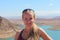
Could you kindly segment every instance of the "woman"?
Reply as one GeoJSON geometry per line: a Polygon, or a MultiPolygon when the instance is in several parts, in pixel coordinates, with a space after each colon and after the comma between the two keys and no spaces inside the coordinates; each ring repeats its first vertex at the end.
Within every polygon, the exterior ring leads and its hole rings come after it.
{"type": "Polygon", "coordinates": [[[24,29],[17,32],[15,36],[15,40],[39,40],[41,36],[44,40],[52,40],[52,38],[48,36],[48,35],[42,28],[38,28],[38,26],[34,23],[35,19],[35,17],[34,10],[30,9],[25,9],[24,11],[23,9],[22,15],[22,19],[25,25],[25,28],[24,29]]]}

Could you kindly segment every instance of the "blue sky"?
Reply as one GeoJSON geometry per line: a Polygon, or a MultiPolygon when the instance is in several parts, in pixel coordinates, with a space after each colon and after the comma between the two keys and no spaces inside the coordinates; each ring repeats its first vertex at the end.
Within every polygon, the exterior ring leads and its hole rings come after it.
{"type": "Polygon", "coordinates": [[[60,0],[0,0],[0,16],[5,16],[3,17],[11,16],[9,17],[14,16],[21,16],[22,12],[22,10],[27,9],[25,8],[30,8],[34,10],[35,10],[35,14],[40,17],[51,17],[60,16],[60,0]]]}

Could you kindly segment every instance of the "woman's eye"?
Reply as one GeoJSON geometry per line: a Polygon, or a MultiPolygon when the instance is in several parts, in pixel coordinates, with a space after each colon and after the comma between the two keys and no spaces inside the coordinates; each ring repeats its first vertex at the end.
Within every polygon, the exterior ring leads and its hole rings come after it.
{"type": "Polygon", "coordinates": [[[24,19],[27,20],[27,18],[24,19]]]}
{"type": "Polygon", "coordinates": [[[29,20],[32,20],[32,18],[29,18],[29,20]]]}
{"type": "Polygon", "coordinates": [[[25,20],[32,20],[32,18],[25,18],[25,20]]]}
{"type": "Polygon", "coordinates": [[[31,17],[30,20],[32,19],[31,17]]]}

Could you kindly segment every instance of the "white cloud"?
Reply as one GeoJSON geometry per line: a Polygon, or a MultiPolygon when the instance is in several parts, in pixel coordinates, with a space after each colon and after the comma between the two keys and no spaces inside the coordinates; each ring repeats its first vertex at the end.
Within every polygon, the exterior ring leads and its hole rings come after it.
{"type": "Polygon", "coordinates": [[[54,6],[54,5],[55,4],[51,3],[47,6],[51,7],[54,6]]]}
{"type": "Polygon", "coordinates": [[[54,6],[56,2],[55,0],[50,0],[50,3],[47,5],[50,7],[54,6]]]}

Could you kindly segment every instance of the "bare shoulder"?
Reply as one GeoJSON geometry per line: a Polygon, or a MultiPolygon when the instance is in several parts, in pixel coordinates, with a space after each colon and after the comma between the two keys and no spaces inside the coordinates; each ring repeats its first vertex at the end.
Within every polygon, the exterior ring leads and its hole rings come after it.
{"type": "Polygon", "coordinates": [[[41,37],[45,40],[54,40],[46,33],[48,32],[44,32],[46,31],[41,28],[39,28],[39,33],[41,37]]]}
{"type": "Polygon", "coordinates": [[[40,37],[42,33],[46,33],[42,28],[38,28],[38,31],[40,35],[40,37]]]}
{"type": "Polygon", "coordinates": [[[16,33],[16,35],[20,34],[21,30],[18,30],[16,33]]]}
{"type": "Polygon", "coordinates": [[[16,40],[17,40],[19,36],[19,35],[21,32],[21,30],[19,30],[16,32],[15,39],[16,40]]]}
{"type": "Polygon", "coordinates": [[[40,36],[45,36],[43,35],[47,36],[48,35],[45,31],[44,29],[40,28],[38,28],[38,29],[40,36]]]}
{"type": "Polygon", "coordinates": [[[41,33],[44,32],[45,34],[45,30],[41,28],[38,28],[38,29],[41,33]]]}

